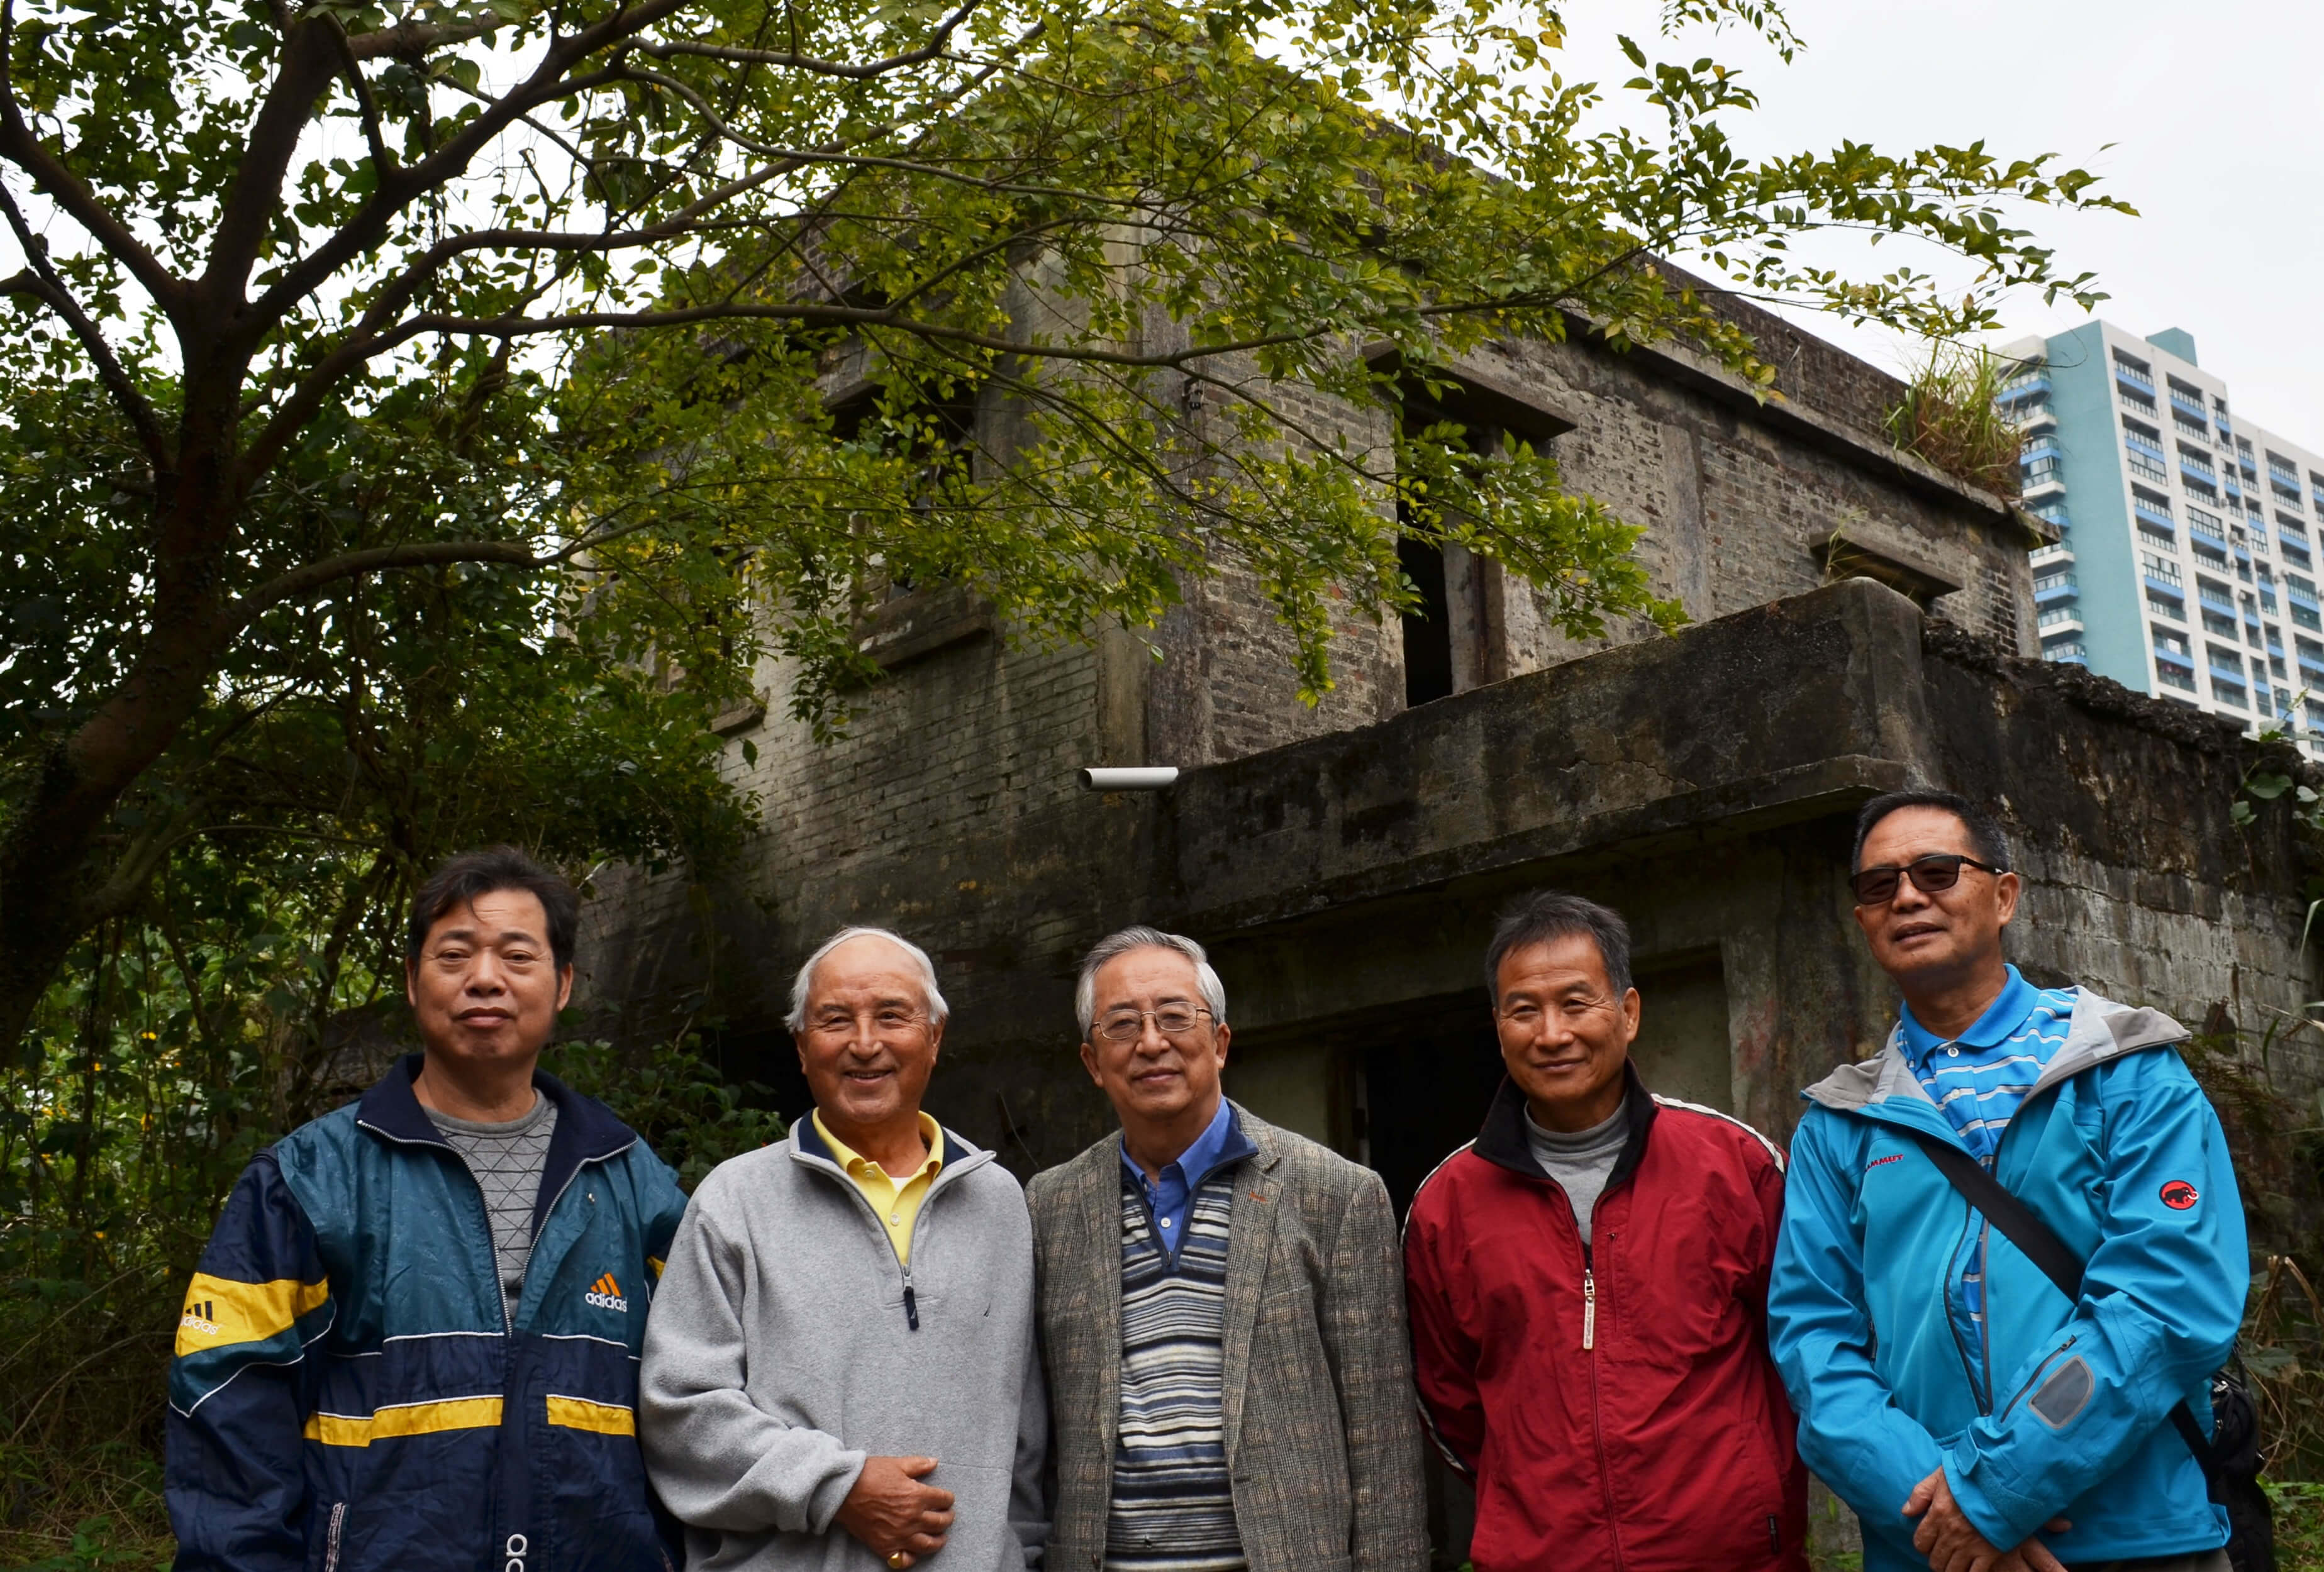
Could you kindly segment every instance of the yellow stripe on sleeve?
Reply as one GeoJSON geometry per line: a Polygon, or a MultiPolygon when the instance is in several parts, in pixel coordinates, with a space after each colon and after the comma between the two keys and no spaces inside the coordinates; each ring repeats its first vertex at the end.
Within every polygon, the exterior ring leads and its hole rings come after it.
{"type": "Polygon", "coordinates": [[[635,1435],[636,1429],[633,1411],[627,1407],[552,1394],[545,1400],[549,1424],[610,1435],[635,1435]]]}
{"type": "Polygon", "coordinates": [[[293,1278],[250,1283],[197,1273],[187,1292],[174,1348],[178,1357],[239,1344],[263,1341],[291,1328],[299,1318],[323,1304],[330,1295],[327,1282],[304,1282],[293,1278]]]}
{"type": "Polygon", "coordinates": [[[309,1417],[303,1430],[305,1438],[329,1446],[365,1448],[376,1440],[444,1431],[497,1427],[503,1419],[503,1399],[498,1396],[479,1396],[382,1408],[367,1417],[318,1412],[309,1417]]]}

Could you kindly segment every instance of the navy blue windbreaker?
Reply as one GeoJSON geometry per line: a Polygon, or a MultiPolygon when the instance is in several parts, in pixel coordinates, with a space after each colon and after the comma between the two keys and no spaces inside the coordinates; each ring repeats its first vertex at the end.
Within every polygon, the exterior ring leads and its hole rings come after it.
{"type": "Polygon", "coordinates": [[[171,1365],[166,1491],[183,1572],[665,1572],[669,1566],[635,1436],[636,1369],[650,1295],[686,1202],[672,1172],[610,1110],[542,1074],[535,1084],[558,1105],[521,1302],[504,1311],[484,1197],[460,1156],[438,1133],[410,1089],[422,1061],[413,1054],[356,1102],[302,1126],[253,1160],[233,1190],[189,1287],[171,1365]]]}

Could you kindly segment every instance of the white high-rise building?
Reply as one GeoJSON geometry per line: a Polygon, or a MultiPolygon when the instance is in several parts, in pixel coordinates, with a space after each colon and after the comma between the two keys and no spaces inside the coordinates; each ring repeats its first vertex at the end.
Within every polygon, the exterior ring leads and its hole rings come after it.
{"type": "Polygon", "coordinates": [[[2241,721],[2253,730],[2277,727],[2324,758],[2324,608],[2319,608],[2315,550],[2324,526],[2324,455],[2231,415],[2227,384],[2198,365],[2192,336],[2176,328],[2141,338],[2101,320],[2065,334],[2010,344],[2001,353],[2024,366],[2006,389],[2001,404],[2021,430],[2024,505],[2061,527],[2061,543],[2033,554],[2039,630],[2045,658],[2080,663],[2129,687],[2241,721]]]}

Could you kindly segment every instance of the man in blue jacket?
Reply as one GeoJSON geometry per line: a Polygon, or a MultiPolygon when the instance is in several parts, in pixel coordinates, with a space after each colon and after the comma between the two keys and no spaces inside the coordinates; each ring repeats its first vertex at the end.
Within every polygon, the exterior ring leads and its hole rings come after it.
{"type": "Polygon", "coordinates": [[[230,1196],[188,1292],[171,1365],[166,1485],[180,1572],[663,1572],[669,1566],[635,1435],[636,1367],[653,1284],[686,1204],[670,1171],[609,1110],[535,1070],[571,988],[578,899],[567,883],[517,851],[502,848],[453,859],[417,895],[408,938],[407,989],[423,1045],[356,1102],[302,1126],[253,1159],[230,1196]]]}
{"type": "Polygon", "coordinates": [[[2167,1416],[2182,1401],[2209,1427],[2209,1378],[2231,1352],[2248,1285],[2243,1214],[2220,1123],[2172,1046],[2188,1034],[2160,1013],[2120,1006],[2080,988],[2036,989],[2001,954],[2020,888],[1991,817],[1952,794],[1917,791],[1875,798],[1860,814],[1852,876],[1857,921],[1905,1005],[1881,1053],[1814,1086],[1794,1142],[1771,1292],[1770,1341],[1800,1420],[1805,1460],[1861,1518],[1868,1572],[2055,1572],[2060,1567],[2226,1572],[2226,1515],[2211,1503],[2201,1468],[2167,1416]],[[2075,1303],[1959,1195],[1912,1135],[1918,1129],[1963,1147],[2089,1263],[2075,1303]]]}

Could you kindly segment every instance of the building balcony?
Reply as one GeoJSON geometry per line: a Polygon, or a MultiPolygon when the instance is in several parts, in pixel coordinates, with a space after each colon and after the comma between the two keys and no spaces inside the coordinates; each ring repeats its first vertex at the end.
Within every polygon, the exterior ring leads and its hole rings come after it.
{"type": "Polygon", "coordinates": [[[2052,383],[2045,369],[2025,372],[2006,382],[1997,395],[1997,401],[2006,407],[2029,398],[2038,396],[2046,397],[2052,392],[2052,383]]]}
{"type": "Polygon", "coordinates": [[[2237,709],[2246,709],[2249,707],[2246,691],[2241,684],[2226,682],[2215,676],[2210,684],[2212,694],[2216,702],[2237,709]]]}
{"type": "Polygon", "coordinates": [[[2080,634],[2086,630],[2080,608],[2075,606],[2054,607],[2037,615],[2037,625],[2040,636],[2044,639],[2069,634],[2080,634]]]}
{"type": "Polygon", "coordinates": [[[2158,666],[2156,675],[2159,682],[2164,685],[2191,694],[2196,691],[2196,680],[2191,668],[2183,672],[2174,667],[2158,666]]]}
{"type": "Polygon", "coordinates": [[[2153,655],[2158,662],[2181,667],[2190,673],[2194,670],[2194,665],[2190,654],[2161,642],[2156,642],[2153,647],[2153,655]]]}
{"type": "Polygon", "coordinates": [[[2043,659],[2052,662],[2088,666],[2088,653],[2086,646],[2078,640],[2043,646],[2043,659]]]}
{"type": "Polygon", "coordinates": [[[2288,483],[2272,473],[2270,477],[2270,489],[2277,499],[2289,504],[2296,509],[2304,506],[2304,497],[2296,483],[2288,483]]]}
{"type": "Polygon", "coordinates": [[[2141,518],[2152,520],[2169,529],[2175,522],[2169,504],[2153,501],[2143,496],[2134,496],[2133,513],[2141,518]]]}
{"type": "Polygon", "coordinates": [[[2052,567],[2070,567],[2075,562],[2075,554],[2070,545],[2061,542],[2029,553],[2029,563],[2037,574],[2052,567]]]}
{"type": "Polygon", "coordinates": [[[2222,556],[2227,553],[2230,544],[2221,529],[2208,525],[2191,517],[2187,527],[2191,540],[2208,545],[2222,556]]]}
{"type": "Polygon", "coordinates": [[[2158,461],[2145,457],[2137,449],[2126,449],[2127,466],[2133,474],[2159,485],[2168,484],[2169,473],[2158,461]]]}
{"type": "MultiPolygon", "coordinates": [[[[2021,497],[2029,504],[2037,499],[2061,497],[2066,490],[2061,469],[2052,468],[2036,474],[2024,474],[2021,478],[2021,497]]],[[[2039,508],[2030,510],[2043,517],[2049,516],[2039,508]]]]}
{"type": "Polygon", "coordinates": [[[2137,371],[2117,360],[2113,363],[2113,372],[2117,382],[2123,386],[2139,391],[2152,400],[2156,388],[2150,374],[2137,371]]]}
{"type": "Polygon", "coordinates": [[[2070,573],[2052,572],[2035,578],[2033,588],[2036,603],[2046,606],[2075,596],[2078,593],[2078,584],[2075,575],[2070,573]]]}

